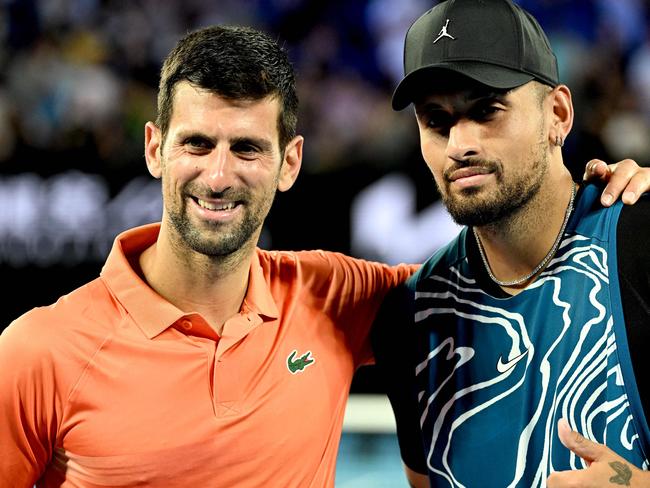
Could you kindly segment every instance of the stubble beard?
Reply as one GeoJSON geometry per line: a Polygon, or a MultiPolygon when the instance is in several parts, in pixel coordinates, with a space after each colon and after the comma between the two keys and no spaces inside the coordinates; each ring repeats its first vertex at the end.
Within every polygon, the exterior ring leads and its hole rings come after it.
{"type": "Polygon", "coordinates": [[[470,188],[462,190],[460,195],[451,194],[449,190],[449,181],[443,177],[444,190],[437,183],[443,202],[454,221],[460,225],[479,227],[506,221],[510,219],[519,212],[538,194],[548,170],[549,163],[547,154],[544,149],[543,142],[539,142],[531,151],[532,166],[525,174],[518,173],[507,179],[503,175],[503,163],[499,160],[483,160],[473,159],[466,162],[463,166],[479,166],[492,170],[496,178],[497,185],[489,192],[482,188],[470,188]]]}
{"type": "Polygon", "coordinates": [[[243,217],[239,223],[235,222],[227,223],[201,222],[200,227],[189,218],[186,203],[168,210],[169,219],[176,233],[185,244],[189,248],[195,252],[214,258],[224,258],[232,255],[250,245],[255,245],[252,240],[263,224],[270,209],[276,193],[274,188],[270,191],[266,191],[257,202],[249,192],[240,191],[235,194],[231,192],[212,194],[209,198],[223,198],[243,202],[245,205],[243,217]]]}

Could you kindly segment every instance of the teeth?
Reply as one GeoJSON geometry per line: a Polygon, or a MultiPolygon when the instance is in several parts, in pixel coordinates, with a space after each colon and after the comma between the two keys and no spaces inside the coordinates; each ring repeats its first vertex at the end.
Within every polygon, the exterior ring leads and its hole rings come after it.
{"type": "Polygon", "coordinates": [[[199,199],[197,199],[199,205],[204,208],[209,210],[216,211],[226,210],[230,210],[235,208],[235,203],[233,202],[223,204],[219,205],[212,204],[203,200],[199,199]]]}

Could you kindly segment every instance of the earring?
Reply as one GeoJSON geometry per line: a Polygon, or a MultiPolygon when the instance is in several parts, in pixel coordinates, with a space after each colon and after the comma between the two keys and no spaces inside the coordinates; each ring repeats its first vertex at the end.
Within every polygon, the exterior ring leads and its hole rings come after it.
{"type": "Polygon", "coordinates": [[[558,135],[557,135],[555,139],[555,145],[559,147],[563,147],[564,142],[562,137],[558,135]]]}

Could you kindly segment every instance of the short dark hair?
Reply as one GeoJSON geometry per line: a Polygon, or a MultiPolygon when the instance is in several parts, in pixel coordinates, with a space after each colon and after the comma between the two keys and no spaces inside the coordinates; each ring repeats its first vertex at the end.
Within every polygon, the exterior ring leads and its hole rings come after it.
{"type": "Polygon", "coordinates": [[[296,132],[298,105],[293,68],[284,49],[267,35],[250,27],[236,26],[211,26],[191,32],[182,38],[164,61],[161,71],[158,96],[158,113],[156,123],[164,139],[168,131],[172,113],[175,86],[183,80],[228,99],[237,100],[259,100],[268,96],[276,96],[281,104],[278,126],[280,148],[282,152],[296,132]]]}

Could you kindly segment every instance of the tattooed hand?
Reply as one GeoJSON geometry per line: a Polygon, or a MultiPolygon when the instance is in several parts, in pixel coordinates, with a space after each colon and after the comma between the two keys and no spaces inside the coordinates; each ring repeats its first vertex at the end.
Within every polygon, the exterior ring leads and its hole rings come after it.
{"type": "Polygon", "coordinates": [[[558,422],[558,433],[561,441],[567,448],[586,461],[588,468],[580,470],[557,472],[551,474],[547,480],[547,488],[574,488],[583,487],[595,488],[599,487],[616,488],[620,487],[645,488],[650,487],[650,472],[640,470],[603,445],[589,440],[578,433],[571,430],[567,422],[563,419],[558,422]]]}

